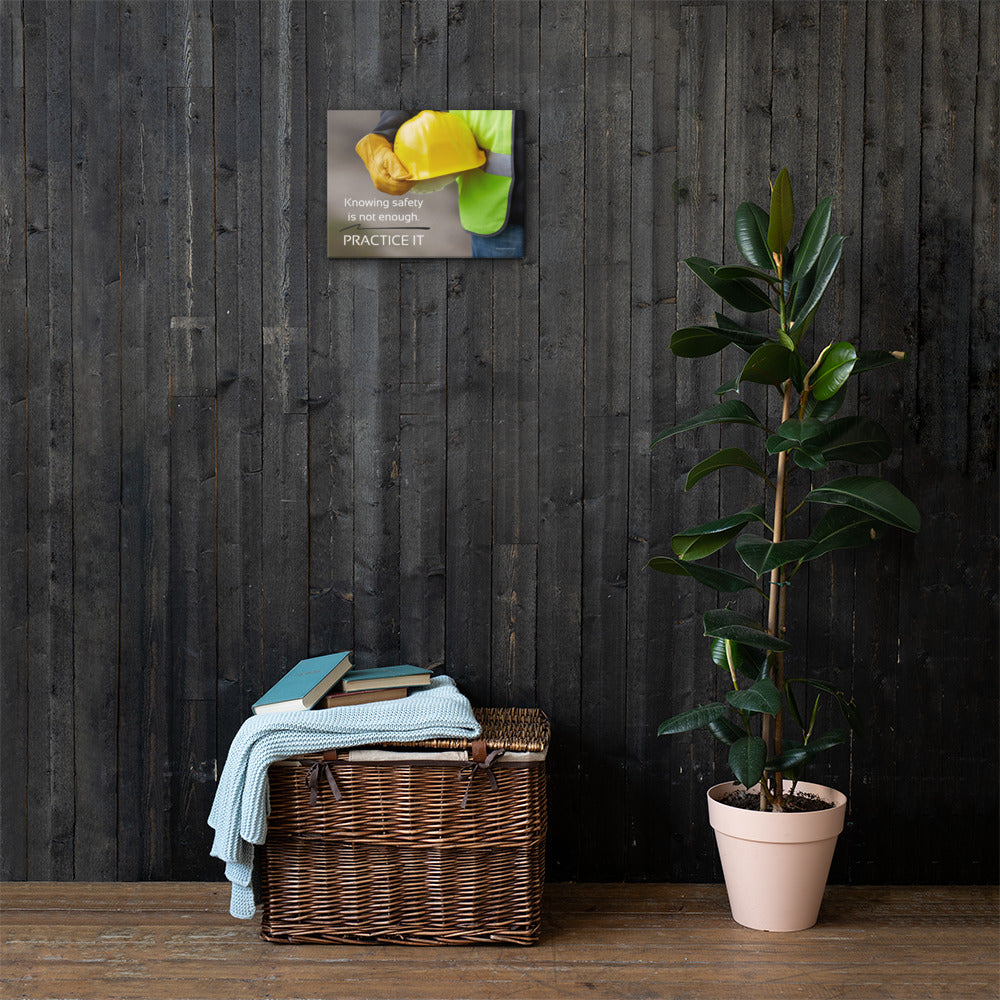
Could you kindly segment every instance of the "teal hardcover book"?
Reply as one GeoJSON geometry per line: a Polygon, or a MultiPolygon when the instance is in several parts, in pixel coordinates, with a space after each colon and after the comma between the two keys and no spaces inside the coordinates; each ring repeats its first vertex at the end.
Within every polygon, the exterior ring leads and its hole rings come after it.
{"type": "Polygon", "coordinates": [[[429,669],[404,664],[402,665],[356,670],[342,683],[342,689],[347,692],[393,687],[420,687],[429,685],[431,673],[429,669]]]}
{"type": "Polygon", "coordinates": [[[329,654],[301,660],[260,698],[252,707],[253,714],[310,709],[351,669],[352,663],[350,651],[329,654]]]}

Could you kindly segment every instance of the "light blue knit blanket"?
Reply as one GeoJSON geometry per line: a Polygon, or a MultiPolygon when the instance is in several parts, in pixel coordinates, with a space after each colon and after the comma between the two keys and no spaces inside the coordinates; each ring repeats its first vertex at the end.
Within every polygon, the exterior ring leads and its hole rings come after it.
{"type": "Polygon", "coordinates": [[[333,748],[347,748],[379,743],[422,741],[441,737],[476,738],[481,732],[469,702],[450,677],[440,676],[431,679],[431,686],[402,699],[321,710],[272,713],[254,716],[244,722],[234,739],[222,773],[207,823],[216,831],[210,854],[226,862],[226,877],[232,884],[230,914],[243,920],[254,916],[256,904],[252,887],[254,846],[265,843],[269,808],[268,767],[276,761],[301,754],[333,748]]]}

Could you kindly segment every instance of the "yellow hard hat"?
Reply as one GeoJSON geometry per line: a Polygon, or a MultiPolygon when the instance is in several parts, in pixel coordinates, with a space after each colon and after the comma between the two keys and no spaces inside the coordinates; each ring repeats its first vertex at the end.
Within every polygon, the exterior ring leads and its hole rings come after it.
{"type": "Polygon", "coordinates": [[[486,158],[485,154],[478,146],[472,132],[461,118],[448,112],[425,110],[402,124],[397,131],[394,143],[395,154],[409,171],[409,179],[416,181],[424,180],[473,169],[482,166],[486,158]]]}

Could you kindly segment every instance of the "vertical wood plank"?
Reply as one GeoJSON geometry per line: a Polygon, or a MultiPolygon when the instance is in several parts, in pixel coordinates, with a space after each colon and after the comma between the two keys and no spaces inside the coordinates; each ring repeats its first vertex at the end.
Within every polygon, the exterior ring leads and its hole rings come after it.
{"type": "Polygon", "coordinates": [[[120,95],[122,147],[122,418],[121,587],[122,591],[119,699],[126,708],[119,720],[118,788],[118,879],[149,879],[167,876],[172,841],[168,824],[172,654],[170,618],[170,469],[169,340],[155,334],[169,313],[168,246],[168,210],[163,198],[169,184],[165,39],[168,35],[167,7],[145,8],[139,4],[126,4],[120,9],[121,47],[120,95]]]}
{"type": "Polygon", "coordinates": [[[819,3],[815,0],[798,3],[791,0],[775,0],[772,6],[773,12],[771,70],[772,74],[771,173],[772,179],[783,166],[788,166],[796,205],[810,205],[815,203],[816,169],[816,140],[818,125],[818,85],[819,3]]]}
{"type": "Polygon", "coordinates": [[[263,566],[273,568],[264,578],[263,615],[264,687],[271,685],[308,653],[308,575],[307,460],[308,444],[307,245],[307,165],[305,49],[305,8],[303,3],[284,2],[269,6],[261,24],[261,117],[263,393],[263,566]]]}
{"type": "MultiPolygon", "coordinates": [[[[400,439],[399,514],[400,658],[404,663],[427,664],[445,659],[445,576],[447,288],[447,263],[442,260],[419,260],[400,264],[400,439]]],[[[401,10],[400,106],[404,108],[447,107],[447,73],[448,5],[407,4],[401,10]]]]}
{"type": "MultiPolygon", "coordinates": [[[[989,524],[984,519],[998,493],[998,435],[1000,428],[997,391],[1000,386],[1000,276],[994,262],[1000,259],[1000,220],[998,216],[998,194],[1000,190],[1000,165],[995,154],[1000,142],[1000,8],[997,4],[979,3],[979,45],[975,120],[973,190],[968,436],[967,478],[972,479],[967,509],[983,517],[981,532],[967,578],[972,580],[972,592],[988,594],[999,561],[996,517],[989,524]]],[[[997,734],[986,716],[1000,700],[998,672],[988,670],[971,681],[977,688],[966,696],[976,705],[984,735],[982,759],[997,759],[997,734]]],[[[963,812],[972,813],[972,828],[995,832],[998,812],[998,791],[995,787],[963,804],[963,812]]],[[[995,586],[981,616],[977,615],[983,648],[998,648],[1000,637],[1000,617],[995,586]]],[[[987,848],[972,858],[966,870],[969,881],[996,883],[1000,859],[987,848]]],[[[959,694],[950,703],[967,719],[959,694]]],[[[950,869],[943,877],[952,879],[950,869]]]]}
{"type": "Polygon", "coordinates": [[[671,713],[664,701],[662,675],[670,661],[670,631],[663,601],[663,577],[647,568],[651,556],[669,550],[669,516],[674,494],[662,462],[666,450],[648,448],[657,430],[669,426],[672,414],[672,358],[667,348],[675,319],[677,258],[675,204],[669,193],[677,175],[677,94],[680,6],[649,2],[634,7],[632,27],[632,163],[631,236],[631,360],[628,619],[626,787],[626,878],[642,878],[665,868],[669,842],[659,822],[667,807],[667,784],[664,779],[668,740],[656,738],[657,725],[671,713]]]}
{"type": "Polygon", "coordinates": [[[180,0],[168,7],[169,17],[167,40],[171,175],[169,194],[170,218],[170,296],[171,394],[175,396],[214,396],[216,363],[213,148],[213,95],[211,85],[212,48],[209,0],[180,0]]]}
{"type": "MultiPolygon", "coordinates": [[[[740,204],[749,200],[769,211],[769,181],[773,180],[771,145],[775,116],[786,113],[789,95],[774,85],[772,41],[782,22],[770,4],[749,3],[727,4],[725,163],[725,215],[723,237],[723,260],[736,264],[746,263],[735,242],[734,217],[740,204]]],[[[740,469],[723,469],[717,477],[718,513],[722,517],[754,503],[764,503],[769,519],[774,495],[759,477],[740,469]]],[[[725,426],[718,438],[719,446],[743,448],[765,468],[775,465],[755,427],[725,426]]],[[[716,297],[714,309],[755,329],[774,331],[774,321],[770,311],[752,315],[740,312],[716,297]]],[[[739,398],[759,415],[765,415],[772,400],[771,387],[741,384],[739,398]]],[[[719,385],[734,377],[747,355],[731,346],[722,352],[718,378],[719,385]]],[[[726,674],[711,668],[707,640],[702,639],[699,660],[706,672],[715,672],[717,699],[722,700],[730,687],[726,674]]],[[[713,739],[715,781],[729,780],[728,748],[713,739]]],[[[761,621],[766,620],[766,606],[755,594],[742,594],[741,609],[761,621]]],[[[717,560],[720,567],[745,573],[745,568],[730,547],[717,560]]],[[[713,386],[703,385],[702,400],[708,403],[713,386]]],[[[730,595],[710,595],[723,607],[730,595]]],[[[713,605],[703,601],[709,592],[701,586],[702,609],[713,605]]],[[[794,180],[800,165],[788,163],[794,180]]],[[[704,481],[693,488],[700,491],[708,484],[704,481]]],[[[688,364],[679,358],[677,366],[688,364]]]]}
{"type": "MultiPolygon", "coordinates": [[[[727,263],[746,264],[735,243],[734,220],[739,204],[750,200],[769,211],[769,183],[773,178],[771,147],[774,117],[789,113],[785,106],[790,96],[773,85],[772,60],[772,35],[787,33],[778,11],[773,17],[771,5],[751,2],[727,4],[726,32],[725,211],[723,238],[723,258],[727,263]]],[[[726,469],[718,476],[719,515],[726,515],[758,501],[768,506],[773,497],[760,478],[742,469],[726,469]]],[[[728,426],[721,433],[719,442],[727,447],[742,447],[765,467],[770,459],[763,449],[759,433],[752,427],[728,426]]],[[[767,330],[771,316],[770,311],[753,315],[742,313],[715,297],[716,310],[758,329],[767,330]]],[[[767,387],[742,384],[739,397],[758,414],[767,413],[770,391],[767,387]]],[[[731,347],[722,352],[719,385],[735,376],[746,356],[740,349],[731,347]]],[[[715,743],[716,768],[721,780],[729,772],[725,746],[715,743]]],[[[718,563],[726,568],[742,570],[742,565],[730,550],[718,563]]],[[[747,600],[747,612],[762,617],[766,614],[757,598],[747,600]]],[[[780,143],[789,129],[780,125],[776,128],[780,143]]],[[[701,399],[708,401],[713,386],[705,385],[701,399]]],[[[798,162],[789,165],[795,182],[800,168],[798,162]]],[[[813,54],[805,52],[802,59],[807,63],[813,54]]],[[[726,688],[724,675],[720,692],[726,688]]],[[[803,203],[797,205],[801,216],[803,203]]],[[[688,363],[678,359],[678,366],[688,363]]]]}
{"type": "MultiPolygon", "coordinates": [[[[719,153],[725,141],[726,8],[718,4],[681,7],[681,47],[678,88],[678,176],[674,190],[677,201],[677,257],[696,255],[719,261],[724,253],[724,163],[719,153]]],[[[670,838],[666,877],[671,880],[689,877],[708,880],[715,876],[715,850],[705,837],[708,830],[703,798],[706,785],[706,769],[714,754],[712,737],[702,732],[689,737],[669,737],[666,779],[669,785],[668,810],[660,821],[670,838]]],[[[664,681],[669,715],[716,698],[715,676],[705,668],[708,652],[701,628],[701,615],[714,604],[702,588],[686,578],[668,578],[661,582],[667,607],[671,609],[672,653],[664,681]]],[[[660,458],[676,499],[670,516],[670,535],[719,516],[719,484],[705,482],[689,494],[682,494],[686,472],[720,442],[719,432],[707,429],[674,437],[658,447],[666,450],[660,458]]],[[[682,326],[711,321],[719,300],[682,265],[677,272],[675,325],[682,326]]],[[[675,359],[671,389],[674,406],[667,427],[705,409],[705,394],[711,387],[694,375],[693,363],[675,359]]]]}
{"type": "Polygon", "coordinates": [[[518,110],[518,121],[525,134],[525,255],[522,261],[501,261],[492,263],[495,301],[511,304],[494,314],[493,431],[493,577],[491,705],[536,705],[536,632],[538,516],[538,300],[538,157],[539,27],[537,2],[495,4],[493,31],[494,90],[492,107],[518,110]]]}
{"type": "Polygon", "coordinates": [[[195,879],[205,870],[211,839],[205,820],[211,807],[216,777],[216,649],[215,562],[216,510],[215,399],[203,396],[184,396],[171,399],[170,529],[171,541],[170,589],[170,613],[173,642],[173,675],[171,717],[171,857],[170,878],[176,880],[195,879]]]}
{"type": "Polygon", "coordinates": [[[552,741],[546,769],[550,775],[547,873],[555,879],[578,878],[583,817],[578,778],[581,731],[580,699],[583,398],[583,325],[584,321],[583,216],[579,203],[584,189],[584,7],[578,3],[543,0],[540,6],[538,129],[539,388],[538,405],[539,431],[537,637],[537,700],[552,722],[552,741]]]}
{"type": "Polygon", "coordinates": [[[309,331],[309,395],[315,402],[309,415],[309,639],[310,653],[317,654],[354,648],[354,415],[352,383],[354,294],[357,265],[350,261],[329,262],[326,258],[326,183],[318,180],[326,175],[326,110],[359,107],[354,84],[359,81],[355,43],[354,5],[334,2],[306,4],[310,147],[309,151],[310,202],[308,327],[309,331]]]}
{"type": "MultiPolygon", "coordinates": [[[[352,330],[354,434],[355,560],[354,582],[356,662],[366,666],[398,662],[400,605],[399,464],[400,264],[390,261],[368,260],[357,263],[352,330]]],[[[399,9],[395,4],[356,4],[355,9],[355,47],[369,54],[362,80],[364,91],[379,110],[398,108],[398,85],[401,50],[399,9]]]]}
{"type": "Polygon", "coordinates": [[[624,861],[624,664],[627,654],[627,597],[628,433],[630,326],[621,319],[630,315],[630,254],[631,37],[628,19],[618,17],[616,5],[590,5],[586,14],[586,87],[585,266],[584,497],[583,526],[582,662],[581,666],[582,728],[581,779],[593,800],[603,804],[599,813],[593,814],[582,831],[583,879],[617,878],[624,861]]]}
{"type": "Polygon", "coordinates": [[[33,879],[72,879],[74,805],[73,770],[58,763],[73,719],[73,667],[72,434],[71,227],[64,207],[69,199],[72,167],[69,79],[69,8],[40,5],[25,6],[25,151],[28,167],[25,178],[27,215],[28,425],[27,456],[28,617],[27,656],[28,755],[27,814],[28,831],[27,876],[33,879]]]}
{"type": "Polygon", "coordinates": [[[262,471],[263,344],[261,310],[262,279],[260,9],[220,1],[213,6],[213,93],[214,99],[216,296],[218,579],[218,752],[220,767],[231,740],[264,688],[263,656],[262,471]]]}
{"type": "Polygon", "coordinates": [[[184,0],[168,7],[167,39],[167,108],[170,143],[170,171],[168,195],[170,358],[170,602],[172,690],[171,710],[170,793],[171,878],[184,879],[203,869],[210,841],[204,818],[210,808],[217,761],[217,700],[216,451],[216,338],[214,170],[211,13],[207,0],[184,0]]]}
{"type": "MultiPolygon", "coordinates": [[[[475,704],[487,704],[490,699],[492,614],[492,474],[493,266],[489,262],[452,260],[447,264],[447,433],[446,652],[447,670],[475,704]]],[[[448,103],[453,107],[491,108],[494,80],[492,33],[493,4],[455,0],[448,5],[448,103]]]]}
{"type": "MultiPolygon", "coordinates": [[[[826,292],[816,324],[807,336],[814,352],[832,340],[849,340],[857,344],[861,324],[862,252],[864,240],[864,186],[856,180],[864,175],[865,46],[859,43],[866,29],[867,8],[845,2],[821,4],[819,14],[819,96],[821,111],[818,117],[816,199],[833,196],[832,231],[846,235],[841,266],[826,292]]],[[[857,599],[854,551],[843,551],[814,562],[809,566],[808,595],[809,617],[805,636],[800,630],[795,652],[796,662],[807,669],[794,671],[826,679],[847,693],[852,690],[856,659],[851,623],[857,599]]],[[[850,745],[823,755],[809,770],[810,779],[845,791],[851,786],[850,745]]],[[[854,828],[853,803],[849,802],[848,828],[834,859],[831,881],[847,882],[854,828]]],[[[843,717],[833,704],[822,707],[817,732],[843,727],[843,717]]],[[[850,383],[843,414],[856,412],[859,378],[850,383]]],[[[810,511],[810,531],[823,511],[819,509],[810,511]]],[[[835,473],[847,474],[854,470],[840,466],[835,473]]],[[[893,371],[887,383],[894,384],[899,374],[893,371]]],[[[799,214],[804,225],[805,207],[799,214]]]]}
{"type": "Polygon", "coordinates": [[[0,549],[3,553],[4,570],[0,580],[0,696],[9,708],[0,731],[0,797],[5,805],[0,814],[0,880],[24,879],[27,874],[27,828],[26,817],[28,725],[27,682],[27,480],[25,462],[27,427],[27,353],[26,320],[27,300],[25,186],[24,56],[25,30],[20,5],[0,5],[0,471],[0,549]]]}
{"type": "MultiPolygon", "coordinates": [[[[921,90],[923,36],[920,3],[867,8],[863,228],[860,344],[863,349],[914,349],[919,330],[919,293],[920,118],[911,96],[921,90]]],[[[848,794],[853,815],[864,816],[892,797],[901,777],[892,748],[892,733],[899,725],[899,593],[906,585],[900,554],[901,537],[897,533],[855,554],[856,600],[854,604],[853,694],[866,713],[866,733],[853,741],[853,780],[848,794]],[[864,599],[878,593],[892,595],[888,601],[864,599]]],[[[850,879],[898,878],[893,849],[915,818],[903,803],[880,824],[865,823],[849,829],[846,845],[850,879]]],[[[885,426],[897,447],[911,447],[913,405],[911,366],[883,377],[878,391],[870,391],[865,411],[885,426]]],[[[885,471],[898,482],[900,454],[897,450],[885,471]]]]}
{"type": "Polygon", "coordinates": [[[998,193],[1000,189],[1000,167],[994,154],[1000,144],[1000,6],[980,2],[979,46],[975,120],[974,212],[971,237],[973,242],[970,332],[971,336],[968,434],[969,450],[968,469],[975,482],[996,482],[998,445],[997,388],[1000,383],[1000,361],[997,348],[997,334],[1000,329],[1000,297],[995,262],[1000,256],[1000,221],[998,217],[998,193]]]}
{"type": "Polygon", "coordinates": [[[120,300],[118,122],[118,11],[114,5],[90,4],[71,8],[71,86],[74,168],[72,185],[73,465],[74,620],[73,625],[75,802],[74,876],[80,880],[101,880],[116,877],[116,827],[119,636],[120,445],[120,300]]]}
{"type": "MultiPolygon", "coordinates": [[[[916,497],[923,519],[919,538],[907,535],[901,539],[900,623],[923,622],[918,639],[904,627],[898,651],[899,669],[915,668],[919,696],[906,698],[907,717],[899,720],[905,731],[916,731],[933,746],[948,747],[955,719],[963,718],[985,753],[997,752],[995,711],[986,708],[983,688],[996,690],[996,671],[952,670],[951,664],[973,664],[996,633],[984,623],[996,620],[996,598],[988,599],[973,627],[951,628],[968,617],[968,594],[977,592],[986,573],[995,574],[996,561],[984,559],[996,537],[996,491],[970,482],[969,404],[973,249],[975,139],[979,12],[977,1],[923,6],[919,276],[919,335],[909,370],[916,379],[914,440],[905,447],[898,483],[906,494],[916,497]],[[926,551],[948,553],[947,562],[932,563],[921,556],[926,551]],[[964,495],[956,498],[953,483],[965,481],[964,495]]],[[[945,868],[958,872],[959,881],[978,877],[982,867],[977,857],[952,858],[946,843],[958,815],[982,823],[997,798],[985,801],[956,776],[946,751],[918,764],[906,754],[899,759],[905,781],[919,780],[951,806],[922,826],[936,844],[928,853],[926,878],[942,882],[945,868]]]]}

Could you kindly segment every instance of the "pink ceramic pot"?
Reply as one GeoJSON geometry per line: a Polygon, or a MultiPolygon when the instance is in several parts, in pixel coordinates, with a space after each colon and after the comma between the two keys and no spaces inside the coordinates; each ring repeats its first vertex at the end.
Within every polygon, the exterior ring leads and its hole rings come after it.
{"type": "MultiPolygon", "coordinates": [[[[817,919],[838,835],[843,829],[847,799],[842,793],[821,785],[799,782],[795,790],[813,794],[835,805],[832,809],[803,813],[756,812],[725,805],[720,800],[738,786],[732,781],[708,789],[709,820],[715,832],[733,918],[738,923],[750,928],[773,931],[795,931],[811,927],[817,919]]],[[[790,792],[791,782],[785,781],[785,789],[790,792]]]]}

